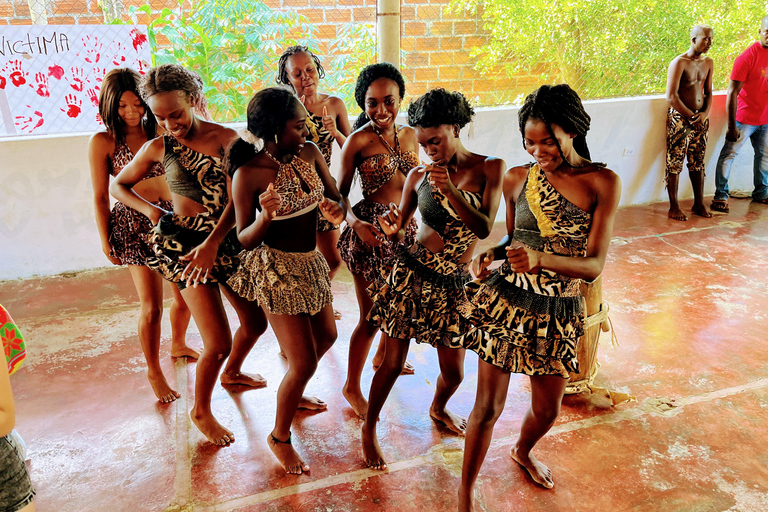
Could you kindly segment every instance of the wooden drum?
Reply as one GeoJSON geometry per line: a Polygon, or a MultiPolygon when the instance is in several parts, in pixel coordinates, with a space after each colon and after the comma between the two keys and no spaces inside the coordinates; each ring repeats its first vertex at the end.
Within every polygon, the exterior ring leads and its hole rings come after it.
{"type": "Polygon", "coordinates": [[[586,307],[584,327],[585,332],[578,342],[576,350],[580,368],[580,373],[571,373],[569,381],[566,387],[565,394],[574,394],[586,391],[593,382],[599,367],[597,359],[597,354],[601,330],[606,333],[609,329],[608,316],[608,305],[602,301],[601,275],[590,283],[582,281],[580,289],[586,303],[586,307]]]}

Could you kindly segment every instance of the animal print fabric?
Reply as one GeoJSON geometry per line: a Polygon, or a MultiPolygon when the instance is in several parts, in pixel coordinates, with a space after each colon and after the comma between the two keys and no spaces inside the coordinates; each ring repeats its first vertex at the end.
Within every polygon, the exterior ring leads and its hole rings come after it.
{"type": "Polygon", "coordinates": [[[666,161],[665,184],[669,181],[669,174],[678,174],[682,171],[684,163],[687,156],[689,172],[698,172],[705,173],[705,155],[708,136],[709,118],[702,123],[694,125],[678,111],[670,107],[668,111],[667,120],[666,153],[666,161]]]}
{"type": "MultiPolygon", "coordinates": [[[[148,258],[152,256],[153,252],[148,240],[148,236],[153,227],[150,219],[140,212],[120,202],[116,202],[110,213],[109,224],[109,241],[111,248],[110,255],[119,259],[122,265],[145,265],[148,258]]],[[[156,204],[161,208],[168,211],[174,209],[171,201],[161,201],[156,204]]]]}
{"type": "MultiPolygon", "coordinates": [[[[475,351],[481,359],[507,371],[532,375],[557,375],[568,379],[570,372],[578,372],[579,365],[576,356],[576,347],[579,337],[584,334],[584,304],[579,292],[580,280],[560,275],[543,268],[536,274],[514,272],[506,262],[485,279],[472,281],[466,287],[469,307],[462,310],[473,326],[457,341],[467,349],[475,351]]],[[[541,169],[533,164],[524,188],[517,200],[515,240],[527,243],[522,238],[530,240],[531,236],[517,237],[521,220],[520,209],[527,206],[538,223],[547,225],[546,236],[539,236],[540,244],[534,249],[547,253],[574,257],[585,256],[587,240],[591,224],[591,215],[568,201],[549,182],[541,169]]]]}
{"type": "Polygon", "coordinates": [[[374,305],[367,319],[391,337],[439,346],[461,348],[454,340],[466,332],[469,327],[468,321],[459,312],[460,307],[466,307],[467,299],[464,286],[471,278],[468,272],[468,265],[446,260],[441,253],[433,253],[417,241],[408,249],[399,248],[390,273],[381,283],[374,282],[368,289],[374,305]]]}
{"type": "MultiPolygon", "coordinates": [[[[383,243],[375,248],[363,242],[354,230],[348,224],[341,235],[338,246],[342,259],[353,274],[362,274],[366,281],[372,282],[382,276],[388,276],[392,266],[392,262],[397,247],[409,247],[414,243],[417,230],[417,223],[415,219],[411,219],[405,230],[405,238],[401,241],[395,242],[385,237],[383,243]]],[[[352,209],[357,218],[378,227],[378,217],[389,211],[389,206],[373,201],[364,199],[354,205],[352,209]]]]}

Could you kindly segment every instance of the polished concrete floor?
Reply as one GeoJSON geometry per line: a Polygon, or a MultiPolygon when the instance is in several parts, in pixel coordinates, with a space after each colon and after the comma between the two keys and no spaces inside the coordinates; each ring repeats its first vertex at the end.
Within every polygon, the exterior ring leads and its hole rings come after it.
{"type": "MultiPolygon", "coordinates": [[[[311,475],[286,476],[265,444],[274,420],[276,389],[285,369],[271,330],[261,339],[247,360],[244,369],[265,375],[269,387],[235,394],[217,385],[212,403],[216,416],[236,433],[237,443],[224,449],[211,446],[189,421],[196,364],[172,360],[168,354],[169,332],[167,313],[164,322],[163,367],[183,396],[170,406],[157,403],[146,380],[144,364],[136,336],[137,299],[127,270],[114,269],[0,283],[0,302],[7,307],[28,337],[28,360],[11,380],[18,406],[18,429],[29,445],[29,465],[42,511],[454,511],[462,457],[463,440],[431,422],[427,413],[438,372],[435,350],[414,345],[410,356],[416,375],[400,377],[383,411],[379,432],[390,469],[384,473],[366,469],[362,462],[358,421],[341,395],[349,337],[356,321],[356,302],[349,274],[343,271],[334,283],[336,307],[343,312],[338,339],[307,388],[330,404],[327,413],[299,413],[293,426],[294,444],[312,467],[311,475]]],[[[539,489],[507,455],[530,399],[527,378],[513,375],[505,411],[499,421],[478,485],[478,505],[486,511],[767,511],[768,503],[768,207],[745,200],[731,200],[731,214],[680,222],[667,220],[665,203],[621,209],[604,274],[603,292],[620,346],[614,349],[604,333],[599,355],[601,366],[596,385],[636,395],[638,401],[613,407],[597,393],[567,396],[556,426],[537,448],[539,458],[551,467],[556,483],[554,490],[539,489]]],[[[472,410],[478,358],[468,353],[465,379],[450,407],[464,416],[472,410]]],[[[193,323],[187,335],[190,345],[203,346],[193,323]]],[[[366,389],[373,373],[369,363],[363,377],[366,389]]],[[[504,227],[498,226],[492,237],[495,241],[504,227]]]]}

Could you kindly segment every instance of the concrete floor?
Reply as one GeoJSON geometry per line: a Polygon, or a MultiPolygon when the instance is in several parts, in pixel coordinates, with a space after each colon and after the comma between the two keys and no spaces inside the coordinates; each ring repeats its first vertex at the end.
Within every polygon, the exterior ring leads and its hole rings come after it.
{"type": "MultiPolygon", "coordinates": [[[[237,442],[229,448],[213,448],[190,423],[188,413],[194,386],[194,363],[173,362],[168,354],[169,328],[166,314],[163,334],[165,370],[183,396],[170,406],[157,403],[145,378],[144,363],[136,336],[137,299],[127,270],[111,269],[76,274],[0,283],[0,298],[27,335],[29,355],[25,367],[12,377],[20,431],[29,446],[31,475],[38,492],[38,510],[53,511],[442,511],[455,509],[462,456],[462,440],[434,424],[427,413],[438,371],[435,350],[414,344],[410,357],[417,374],[399,379],[383,411],[379,432],[390,470],[383,474],[363,467],[359,437],[360,424],[341,395],[349,337],[356,321],[356,303],[349,273],[342,272],[334,283],[336,306],[343,312],[337,343],[322,362],[307,390],[330,404],[327,413],[299,413],[293,428],[295,444],[312,468],[311,475],[286,477],[264,442],[273,425],[277,386],[285,370],[273,335],[269,330],[246,361],[245,370],[262,373],[270,382],[268,388],[233,394],[217,385],[213,406],[216,416],[236,434],[237,442]]],[[[636,395],[638,402],[611,407],[603,396],[585,394],[565,397],[562,416],[536,453],[551,468],[557,485],[550,491],[539,488],[507,455],[529,401],[527,378],[513,375],[508,401],[477,485],[482,511],[768,511],[768,293],[768,208],[745,200],[731,200],[732,213],[683,223],[667,220],[665,203],[620,210],[602,285],[620,347],[613,349],[605,333],[599,355],[601,367],[596,384],[636,395]]],[[[474,400],[477,358],[469,354],[466,365],[467,377],[450,405],[454,411],[468,416],[474,400]]],[[[193,323],[188,335],[190,345],[203,346],[193,323]]],[[[363,377],[366,388],[373,373],[369,364],[363,377]]],[[[496,241],[504,228],[498,225],[491,239],[496,241]]],[[[230,308],[230,323],[238,321],[230,308]]]]}

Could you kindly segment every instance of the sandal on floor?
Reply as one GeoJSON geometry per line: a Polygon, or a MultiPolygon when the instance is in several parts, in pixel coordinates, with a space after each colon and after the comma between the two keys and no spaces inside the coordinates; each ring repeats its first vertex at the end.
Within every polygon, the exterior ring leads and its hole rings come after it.
{"type": "Polygon", "coordinates": [[[761,199],[753,199],[753,203],[754,202],[762,204],[768,204],[768,197],[761,199]]]}
{"type": "Polygon", "coordinates": [[[727,200],[713,200],[710,206],[711,209],[718,212],[729,213],[729,206],[727,200]]]}

